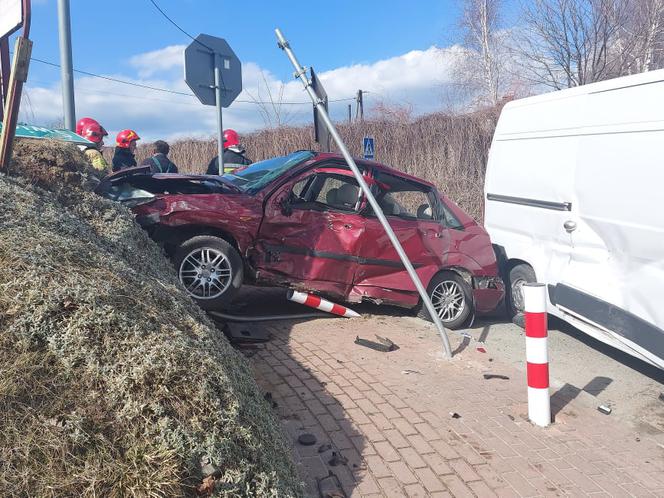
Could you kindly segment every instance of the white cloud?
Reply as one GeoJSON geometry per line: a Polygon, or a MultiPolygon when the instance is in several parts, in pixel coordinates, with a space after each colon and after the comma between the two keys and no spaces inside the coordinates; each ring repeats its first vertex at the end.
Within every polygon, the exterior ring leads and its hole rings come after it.
{"type": "Polygon", "coordinates": [[[183,52],[186,47],[185,45],[173,45],[157,50],[148,52],[134,56],[129,61],[130,65],[136,68],[140,78],[148,78],[158,73],[176,68],[181,69],[183,62],[183,52]]]}
{"type": "MultiPolygon", "coordinates": [[[[188,136],[212,136],[216,130],[216,116],[214,107],[201,105],[196,98],[160,92],[90,77],[81,77],[75,81],[77,117],[90,116],[96,118],[112,133],[124,128],[132,128],[147,140],[188,136]]],[[[353,97],[359,88],[369,92],[365,102],[367,112],[378,101],[399,104],[409,103],[416,115],[441,109],[443,88],[451,82],[454,58],[458,51],[457,47],[442,49],[432,47],[426,50],[418,50],[370,64],[357,64],[338,68],[318,74],[331,100],[353,97]]],[[[282,81],[272,73],[251,62],[243,64],[243,92],[232,106],[224,111],[224,125],[245,132],[276,124],[275,114],[280,113],[279,120],[287,125],[311,122],[312,106],[300,82],[294,80],[282,81]],[[256,105],[255,101],[263,101],[269,104],[256,105]],[[285,104],[299,101],[300,105],[285,104]]],[[[191,93],[182,78],[183,47],[178,45],[133,56],[128,63],[137,71],[137,78],[116,73],[108,76],[150,86],[186,93],[191,93]]],[[[62,119],[60,85],[42,86],[29,82],[22,107],[21,120],[38,124],[49,124],[62,119]]],[[[334,119],[345,119],[348,102],[331,103],[330,111],[334,119]]]]}

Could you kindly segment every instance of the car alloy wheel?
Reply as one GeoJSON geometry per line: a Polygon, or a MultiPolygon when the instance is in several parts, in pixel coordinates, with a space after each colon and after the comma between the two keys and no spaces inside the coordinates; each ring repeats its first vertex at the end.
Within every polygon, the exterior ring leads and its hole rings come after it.
{"type": "Polygon", "coordinates": [[[201,247],[192,251],[182,260],[179,270],[179,276],[180,280],[189,294],[195,298],[201,300],[216,299],[227,291],[232,281],[232,268],[229,260],[222,252],[217,249],[209,247],[201,247]]]}
{"type": "Polygon", "coordinates": [[[446,280],[441,282],[435,287],[431,293],[431,300],[434,308],[443,322],[451,322],[457,319],[464,313],[466,306],[466,301],[464,292],[458,283],[452,280],[446,280]]]}

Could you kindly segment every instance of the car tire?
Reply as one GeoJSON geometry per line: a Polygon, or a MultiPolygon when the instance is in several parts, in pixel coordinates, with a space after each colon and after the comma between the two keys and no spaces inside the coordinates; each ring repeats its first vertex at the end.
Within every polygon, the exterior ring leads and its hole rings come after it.
{"type": "Polygon", "coordinates": [[[533,269],[529,264],[521,263],[512,267],[508,273],[506,295],[506,302],[508,314],[511,320],[524,313],[522,286],[526,283],[533,283],[537,281],[535,273],[533,269]]]}
{"type": "Polygon", "coordinates": [[[242,285],[244,276],[243,261],[237,250],[224,240],[218,237],[205,235],[194,237],[183,242],[176,250],[173,261],[179,280],[189,295],[205,310],[214,310],[227,303],[232,299],[242,285]]]}
{"type": "MultiPolygon", "coordinates": [[[[436,275],[430,282],[427,292],[434,305],[439,312],[443,325],[447,328],[454,330],[461,328],[466,324],[469,317],[473,310],[473,306],[472,289],[464,279],[456,273],[449,271],[443,271],[436,275]],[[443,310],[439,308],[445,299],[449,299],[447,309],[443,310]]],[[[418,306],[418,316],[428,321],[432,321],[430,314],[422,302],[418,306]]]]}

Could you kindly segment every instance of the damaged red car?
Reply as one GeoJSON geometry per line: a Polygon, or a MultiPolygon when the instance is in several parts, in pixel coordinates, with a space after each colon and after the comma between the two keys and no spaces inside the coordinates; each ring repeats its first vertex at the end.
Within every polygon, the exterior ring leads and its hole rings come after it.
{"type": "MultiPolygon", "coordinates": [[[[366,301],[396,305],[417,310],[423,317],[428,318],[415,287],[344,159],[338,155],[299,151],[286,156],[269,159],[221,176],[152,174],[145,168],[136,168],[109,175],[97,190],[105,197],[130,204],[137,220],[168,253],[186,290],[204,309],[218,309],[228,302],[243,284],[278,286],[307,291],[350,303],[366,301]]],[[[425,286],[444,324],[452,329],[464,326],[475,313],[491,312],[502,301],[504,290],[489,237],[483,228],[431,184],[375,162],[358,160],[358,165],[425,286]]]]}

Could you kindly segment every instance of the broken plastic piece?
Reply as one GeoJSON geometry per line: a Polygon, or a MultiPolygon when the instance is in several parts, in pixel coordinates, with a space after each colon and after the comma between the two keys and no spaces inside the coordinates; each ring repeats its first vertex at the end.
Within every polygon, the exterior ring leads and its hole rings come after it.
{"type": "Polygon", "coordinates": [[[495,379],[508,380],[511,378],[509,377],[504,375],[496,374],[483,374],[484,379],[486,380],[495,379]]]}
{"type": "Polygon", "coordinates": [[[305,434],[301,434],[298,438],[298,441],[301,445],[306,446],[311,446],[315,444],[317,440],[316,441],[316,437],[312,434],[308,433],[303,433],[305,434]]]}
{"type": "Polygon", "coordinates": [[[417,374],[421,375],[421,372],[417,371],[418,370],[405,369],[404,371],[403,369],[401,373],[406,375],[411,374],[417,374]]]}
{"type": "Polygon", "coordinates": [[[328,443],[321,445],[318,449],[318,453],[323,453],[328,451],[332,449],[332,445],[328,443]]]}
{"type": "Polygon", "coordinates": [[[333,452],[332,454],[332,458],[327,463],[331,466],[345,465],[348,463],[348,459],[340,454],[341,453],[333,452]]]}
{"type": "Polygon", "coordinates": [[[486,349],[483,347],[480,346],[476,348],[477,351],[481,353],[486,353],[486,349]]]}
{"type": "Polygon", "coordinates": [[[317,479],[318,485],[318,490],[321,498],[346,498],[346,494],[343,490],[341,483],[338,477],[330,470],[327,477],[317,479]]]}
{"type": "Polygon", "coordinates": [[[359,345],[382,352],[388,352],[397,350],[399,347],[389,339],[380,337],[381,336],[375,335],[379,342],[375,342],[370,340],[360,338],[359,336],[356,336],[355,344],[359,345]]]}
{"type": "Polygon", "coordinates": [[[597,410],[604,414],[608,415],[611,414],[612,410],[609,406],[603,405],[601,405],[597,407],[597,410]]]}
{"type": "Polygon", "coordinates": [[[461,418],[461,415],[455,412],[450,412],[451,419],[452,418],[457,419],[461,418]]]}

